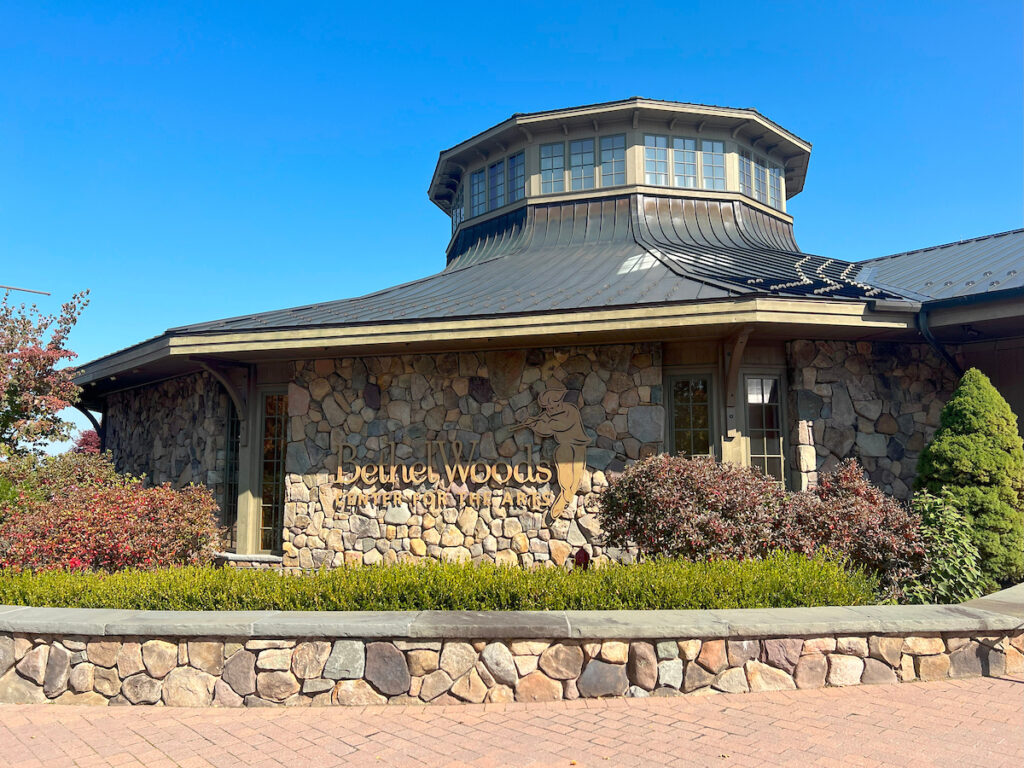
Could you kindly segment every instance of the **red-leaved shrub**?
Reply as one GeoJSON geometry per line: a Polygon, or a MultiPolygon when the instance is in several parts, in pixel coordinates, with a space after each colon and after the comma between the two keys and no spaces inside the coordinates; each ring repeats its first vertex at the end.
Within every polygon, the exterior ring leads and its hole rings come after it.
{"type": "Polygon", "coordinates": [[[741,559],[762,556],[780,545],[775,531],[787,496],[775,481],[758,472],[705,457],[687,458],[662,454],[635,463],[613,482],[602,497],[601,524],[610,545],[621,547],[635,545],[644,555],[681,557],[692,560],[741,559]]]}
{"type": "Polygon", "coordinates": [[[816,487],[810,490],[789,495],[783,525],[782,538],[791,551],[811,554],[823,548],[848,556],[851,562],[878,576],[880,589],[885,598],[902,598],[904,586],[912,579],[922,574],[927,564],[920,515],[909,506],[886,494],[868,482],[859,464],[853,459],[846,460],[832,473],[822,475],[816,487]]]}
{"type": "Polygon", "coordinates": [[[787,494],[774,480],[755,469],[719,463],[709,458],[659,455],[636,463],[611,483],[603,497],[600,520],[610,546],[635,546],[642,555],[680,557],[692,560],[759,557],[779,548],[809,555],[826,549],[877,576],[883,598],[901,598],[903,585],[925,570],[925,551],[921,536],[919,514],[870,484],[855,460],[844,462],[834,473],[822,475],[815,490],[787,494]]]}
{"type": "Polygon", "coordinates": [[[209,563],[220,542],[216,519],[217,505],[208,489],[193,486],[177,491],[167,485],[146,488],[138,478],[116,475],[107,457],[85,454],[67,454],[42,460],[40,465],[15,473],[14,493],[0,503],[0,567],[36,570],[62,568],[112,571],[128,568],[156,568],[176,565],[209,563]]]}

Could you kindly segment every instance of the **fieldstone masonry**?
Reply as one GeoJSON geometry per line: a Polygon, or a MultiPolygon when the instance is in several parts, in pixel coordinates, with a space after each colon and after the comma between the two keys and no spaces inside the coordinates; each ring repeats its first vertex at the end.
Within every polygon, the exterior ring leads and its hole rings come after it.
{"type": "Polygon", "coordinates": [[[910,498],[918,456],[938,426],[941,410],[957,383],[956,375],[928,344],[899,344],[876,342],[801,341],[789,344],[790,382],[789,407],[791,415],[795,465],[804,487],[814,486],[819,473],[833,470],[843,458],[856,457],[876,486],[900,499],[910,498]]]}
{"type": "Polygon", "coordinates": [[[231,403],[222,386],[208,373],[199,373],[159,383],[155,385],[116,393],[110,396],[106,416],[106,446],[113,454],[117,471],[145,476],[148,482],[155,484],[170,483],[177,489],[194,482],[204,484],[212,490],[219,504],[223,507],[225,484],[227,424],[231,403]]]}
{"type": "MultiPolygon", "coordinates": [[[[598,562],[629,559],[630,554],[605,547],[597,516],[599,497],[611,478],[633,460],[663,451],[664,410],[662,348],[655,343],[294,361],[288,392],[289,417],[282,564],[233,562],[233,566],[278,567],[293,571],[346,564],[375,564],[427,558],[486,561],[527,566],[546,563],[561,565],[582,549],[598,562]],[[564,392],[564,402],[578,410],[586,437],[585,466],[576,494],[558,520],[536,498],[559,491],[555,481],[500,482],[444,477],[428,482],[339,482],[339,461],[344,453],[351,463],[411,465],[428,460],[429,445],[463,446],[464,458],[512,467],[531,461],[553,467],[556,439],[535,435],[525,422],[543,412],[537,398],[549,389],[564,392]]],[[[857,457],[877,486],[897,497],[909,499],[918,455],[937,427],[941,409],[955,386],[955,375],[928,345],[802,340],[788,344],[790,460],[797,487],[809,487],[846,457],[857,457]]],[[[212,375],[200,373],[112,395],[107,411],[107,440],[119,470],[146,475],[150,482],[205,483],[223,505],[229,398],[212,375]]]]}
{"type": "Polygon", "coordinates": [[[1024,632],[1009,634],[831,635],[758,639],[726,638],[636,641],[606,640],[389,640],[126,638],[0,634],[0,703],[46,703],[98,705],[156,705],[201,707],[369,705],[391,703],[437,704],[555,700],[585,698],[702,695],[878,684],[1024,673],[1024,632]]]}
{"type": "Polygon", "coordinates": [[[449,354],[330,359],[295,363],[295,378],[288,391],[290,423],[283,565],[287,569],[309,569],[326,565],[391,563],[425,557],[529,565],[549,562],[560,565],[581,547],[599,562],[624,555],[603,547],[596,515],[600,492],[607,486],[608,474],[623,470],[627,462],[662,451],[664,415],[660,345],[636,344],[449,354]],[[387,463],[392,452],[399,465],[427,461],[427,441],[462,444],[466,459],[518,465],[531,459],[552,464],[557,441],[549,437],[539,440],[522,422],[541,411],[536,398],[550,388],[566,392],[565,401],[578,409],[590,445],[586,449],[586,466],[576,497],[559,519],[551,520],[547,506],[529,503],[534,494],[557,493],[553,483],[477,483],[456,478],[402,487],[398,483],[342,484],[337,479],[342,450],[361,464],[387,463]],[[353,490],[368,494],[402,491],[384,503],[351,504],[346,498],[353,490]],[[427,507],[415,494],[441,489],[443,501],[427,507]],[[490,491],[489,503],[481,503],[481,492],[490,491]]]}

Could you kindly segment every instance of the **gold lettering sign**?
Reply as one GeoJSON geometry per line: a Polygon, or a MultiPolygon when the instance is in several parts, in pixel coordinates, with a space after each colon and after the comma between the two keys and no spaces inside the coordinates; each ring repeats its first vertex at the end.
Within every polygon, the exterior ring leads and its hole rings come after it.
{"type": "MultiPolygon", "coordinates": [[[[567,391],[563,389],[547,389],[536,399],[542,411],[519,424],[514,431],[530,429],[537,438],[551,437],[555,442],[554,471],[547,464],[534,460],[533,445],[527,446],[527,459],[513,464],[504,460],[486,461],[478,457],[479,441],[473,441],[467,446],[461,441],[427,441],[425,447],[426,460],[405,464],[395,464],[395,446],[387,443],[381,450],[379,464],[362,464],[356,461],[356,447],[347,444],[342,446],[337,481],[345,486],[386,484],[408,488],[424,483],[464,488],[467,481],[481,486],[493,483],[506,488],[510,483],[543,485],[555,479],[559,493],[505,489],[501,502],[503,506],[527,506],[535,510],[549,507],[553,518],[559,518],[579,489],[586,466],[586,450],[592,441],[584,430],[578,406],[566,401],[567,391]]],[[[368,493],[352,490],[343,495],[345,505],[400,503],[404,496],[401,490],[368,493]]],[[[494,495],[492,490],[482,489],[476,492],[453,492],[459,506],[468,503],[489,506],[494,495]]],[[[433,490],[413,494],[413,502],[429,508],[443,507],[449,491],[433,490]]]]}

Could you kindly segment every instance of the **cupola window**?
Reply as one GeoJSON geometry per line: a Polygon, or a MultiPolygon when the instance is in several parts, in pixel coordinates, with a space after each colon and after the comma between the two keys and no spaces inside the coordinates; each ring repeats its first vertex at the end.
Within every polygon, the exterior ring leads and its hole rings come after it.
{"type": "Polygon", "coordinates": [[[595,185],[595,164],[594,139],[583,139],[570,142],[569,162],[571,190],[579,190],[592,189],[595,185]]]}
{"type": "Polygon", "coordinates": [[[540,152],[541,190],[543,194],[562,192],[564,191],[565,150],[564,143],[558,143],[541,145],[540,152]]]}
{"type": "Polygon", "coordinates": [[[703,165],[703,178],[704,188],[710,190],[726,190],[725,173],[724,142],[720,141],[703,140],[701,146],[703,165]]]}
{"type": "Polygon", "coordinates": [[[510,203],[516,202],[525,198],[525,155],[522,151],[509,157],[507,161],[508,187],[508,199],[510,203]]]}
{"type": "Polygon", "coordinates": [[[662,186],[668,186],[668,137],[657,135],[644,135],[644,158],[645,183],[649,185],[662,186]]]}
{"type": "Polygon", "coordinates": [[[739,154],[739,170],[740,192],[777,209],[781,209],[782,193],[782,168],[745,150],[741,150],[739,154]]]}
{"type": "Polygon", "coordinates": [[[463,186],[461,183],[457,188],[453,199],[452,210],[452,229],[453,233],[457,229],[464,219],[465,213],[463,191],[463,186]]]}
{"type": "Polygon", "coordinates": [[[697,155],[696,140],[687,138],[673,138],[674,182],[676,187],[689,188],[697,188],[697,155]]]}
{"type": "Polygon", "coordinates": [[[497,208],[502,207],[505,203],[505,166],[504,159],[490,165],[488,170],[489,186],[488,200],[489,210],[493,210],[497,208]]]}
{"type": "Polygon", "coordinates": [[[484,168],[473,173],[471,177],[470,188],[470,197],[471,215],[476,216],[485,213],[487,209],[486,190],[486,174],[484,168]]]}
{"type": "Polygon", "coordinates": [[[625,134],[602,137],[600,141],[601,187],[607,187],[625,184],[625,134]]]}

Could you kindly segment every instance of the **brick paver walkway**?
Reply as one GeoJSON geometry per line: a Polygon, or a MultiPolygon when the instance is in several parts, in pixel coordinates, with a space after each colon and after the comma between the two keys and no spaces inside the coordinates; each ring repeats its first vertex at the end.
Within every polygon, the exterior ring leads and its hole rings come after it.
{"type": "Polygon", "coordinates": [[[1024,680],[1003,678],[795,692],[535,704],[307,709],[196,710],[164,708],[86,708],[51,706],[0,706],[0,766],[51,768],[62,766],[177,767],[285,766],[289,768],[344,766],[580,766],[884,766],[1024,766],[1024,680]]]}

